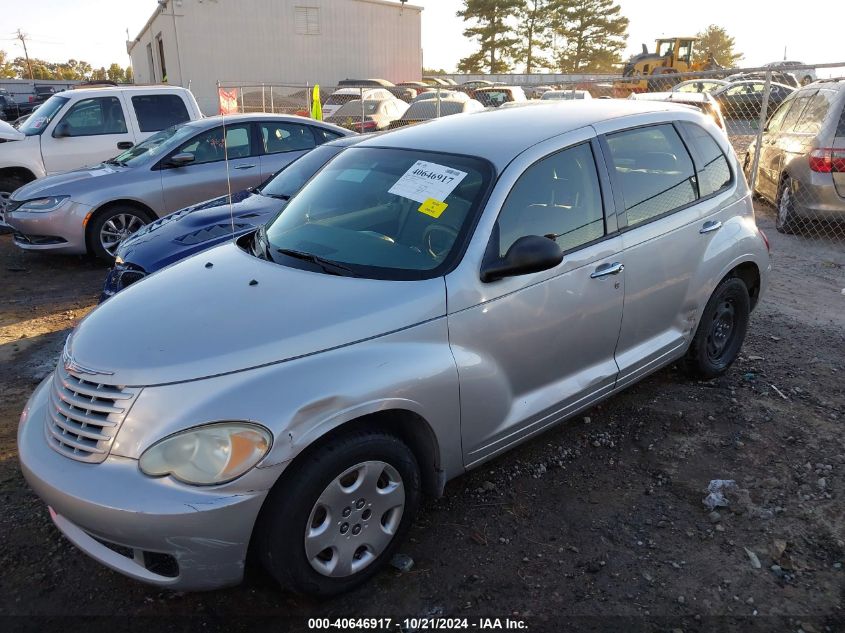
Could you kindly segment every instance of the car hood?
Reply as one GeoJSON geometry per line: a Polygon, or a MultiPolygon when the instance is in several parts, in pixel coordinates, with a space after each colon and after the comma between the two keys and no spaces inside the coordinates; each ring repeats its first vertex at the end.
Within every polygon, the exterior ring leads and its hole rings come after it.
{"type": "Polygon", "coordinates": [[[28,200],[44,196],[61,195],[74,195],[82,191],[87,192],[90,187],[100,187],[102,181],[92,182],[86,182],[93,179],[112,178],[132,168],[109,165],[102,163],[91,167],[87,167],[44,177],[33,181],[18,189],[14,195],[14,200],[28,200]]]}
{"type": "Polygon", "coordinates": [[[240,234],[268,221],[285,205],[284,201],[264,196],[248,191],[241,191],[233,195],[231,208],[226,195],[191,206],[164,217],[144,227],[122,243],[116,255],[125,262],[139,266],[149,273],[160,269],[174,262],[228,240],[235,234],[240,234]]]}
{"type": "Polygon", "coordinates": [[[26,138],[25,134],[21,132],[5,121],[0,120],[0,138],[9,141],[18,141],[23,140],[26,138]]]}
{"type": "Polygon", "coordinates": [[[446,315],[446,287],[443,277],[418,281],[389,281],[337,276],[287,267],[254,257],[231,241],[142,279],[93,310],[76,328],[67,347],[74,362],[94,373],[84,379],[115,385],[146,386],[187,381],[277,363],[363,341],[446,315]]]}

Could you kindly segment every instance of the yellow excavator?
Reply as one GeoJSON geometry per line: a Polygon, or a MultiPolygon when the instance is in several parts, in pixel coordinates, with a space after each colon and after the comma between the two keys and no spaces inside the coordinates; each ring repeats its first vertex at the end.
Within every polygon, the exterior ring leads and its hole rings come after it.
{"type": "Polygon", "coordinates": [[[675,37],[656,39],[655,52],[650,53],[644,43],[642,47],[642,53],[634,56],[624,65],[622,74],[624,79],[614,84],[614,93],[616,97],[625,97],[634,92],[640,92],[668,90],[679,81],[674,75],[700,70],[708,70],[721,68],[713,57],[704,63],[693,63],[695,45],[700,40],[696,37],[675,37]]]}

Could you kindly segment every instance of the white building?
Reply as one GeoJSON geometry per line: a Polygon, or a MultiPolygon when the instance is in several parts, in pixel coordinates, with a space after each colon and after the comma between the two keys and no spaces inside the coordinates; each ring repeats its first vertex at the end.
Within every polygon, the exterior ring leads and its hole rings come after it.
{"type": "Polygon", "coordinates": [[[158,7],[135,39],[126,43],[137,83],[159,83],[165,80],[172,85],[190,86],[205,114],[216,114],[218,110],[217,83],[275,83],[332,85],[343,79],[383,78],[395,82],[420,79],[422,67],[421,30],[421,7],[384,0],[158,0],[158,7]]]}

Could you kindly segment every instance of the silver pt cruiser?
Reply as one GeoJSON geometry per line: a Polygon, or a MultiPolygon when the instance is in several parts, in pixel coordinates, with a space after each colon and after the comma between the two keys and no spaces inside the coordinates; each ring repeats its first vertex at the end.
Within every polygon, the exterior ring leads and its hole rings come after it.
{"type": "Polygon", "coordinates": [[[370,578],[389,559],[412,521],[422,493],[441,494],[447,481],[678,360],[696,377],[712,378],[726,371],[740,351],[752,309],[765,289],[770,263],[766,240],[756,226],[749,192],[728,140],[706,115],[665,103],[596,101],[458,115],[366,140],[331,160],[266,227],[151,275],[96,309],[75,330],[54,373],[35,390],[20,419],[19,452],[24,474],[65,536],[96,560],[132,578],[180,590],[208,589],[240,582],[249,548],[284,587],[323,596],[344,591],[370,578]]]}

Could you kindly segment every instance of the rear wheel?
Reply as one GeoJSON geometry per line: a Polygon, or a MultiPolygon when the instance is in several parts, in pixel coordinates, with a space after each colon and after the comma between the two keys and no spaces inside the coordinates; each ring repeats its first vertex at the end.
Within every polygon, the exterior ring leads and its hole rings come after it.
{"type": "Polygon", "coordinates": [[[98,258],[109,260],[114,260],[119,244],[152,220],[151,214],[140,207],[128,204],[118,203],[107,207],[96,215],[93,221],[89,223],[87,231],[87,239],[89,251],[98,258]]]}
{"type": "Polygon", "coordinates": [[[368,580],[388,561],[410,526],[419,503],[420,493],[419,468],[411,450],[396,437],[379,431],[369,431],[340,436],[320,447],[284,476],[269,495],[256,528],[255,542],[257,555],[266,569],[285,587],[301,593],[326,596],[342,593],[368,580]]]}
{"type": "Polygon", "coordinates": [[[750,298],[748,289],[744,282],[737,278],[728,278],[717,287],[706,306],[697,330],[684,361],[684,368],[694,378],[712,379],[724,374],[737,357],[742,346],[747,329],[750,313],[750,298]]]}
{"type": "Polygon", "coordinates": [[[776,229],[782,233],[791,234],[796,232],[796,220],[794,206],[794,198],[791,181],[788,177],[785,177],[780,187],[777,199],[776,229]]]}

